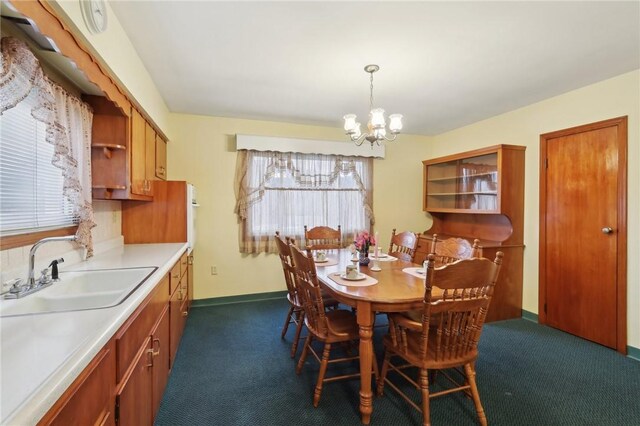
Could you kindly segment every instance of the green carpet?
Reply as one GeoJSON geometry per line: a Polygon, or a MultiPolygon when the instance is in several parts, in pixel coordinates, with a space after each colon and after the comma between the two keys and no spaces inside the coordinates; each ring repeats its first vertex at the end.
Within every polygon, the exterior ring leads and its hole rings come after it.
{"type": "MultiPolygon", "coordinates": [[[[291,327],[285,340],[280,340],[280,331],[287,308],[286,300],[270,300],[257,302],[195,308],[191,311],[155,425],[359,425],[359,380],[341,381],[325,385],[319,407],[313,409],[312,396],[318,369],[318,363],[310,356],[300,377],[295,374],[295,362],[288,356],[294,331],[291,327]]],[[[485,325],[480,345],[480,355],[476,366],[478,386],[489,425],[640,425],[640,364],[611,350],[565,333],[524,320],[511,320],[485,325]]],[[[374,398],[371,425],[421,425],[421,415],[386,386],[385,396],[374,398]]],[[[431,400],[431,418],[434,425],[477,425],[472,401],[459,393],[431,400]]],[[[377,327],[374,339],[378,359],[383,355],[380,340],[386,329],[377,327]]],[[[328,375],[333,371],[330,365],[328,375]]]]}

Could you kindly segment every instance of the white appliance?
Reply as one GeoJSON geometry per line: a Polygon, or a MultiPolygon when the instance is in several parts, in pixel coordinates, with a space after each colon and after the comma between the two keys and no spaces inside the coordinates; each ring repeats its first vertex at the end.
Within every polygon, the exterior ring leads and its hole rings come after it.
{"type": "Polygon", "coordinates": [[[187,205],[186,209],[187,215],[187,239],[188,247],[187,252],[190,254],[193,249],[195,245],[196,239],[196,212],[199,205],[197,202],[197,193],[195,187],[191,184],[187,184],[187,195],[186,199],[187,205]]]}

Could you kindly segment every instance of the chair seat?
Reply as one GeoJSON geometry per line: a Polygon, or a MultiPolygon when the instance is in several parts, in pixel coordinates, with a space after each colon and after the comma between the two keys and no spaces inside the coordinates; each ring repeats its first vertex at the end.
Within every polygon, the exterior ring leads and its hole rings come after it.
{"type": "Polygon", "coordinates": [[[359,329],[356,317],[351,311],[340,309],[328,311],[327,310],[326,317],[329,330],[326,340],[328,343],[345,341],[357,339],[359,338],[359,329]]]}
{"type": "Polygon", "coordinates": [[[430,333],[428,340],[427,356],[424,360],[421,355],[421,332],[413,332],[408,330],[406,334],[407,338],[407,348],[406,353],[401,346],[396,346],[390,335],[386,335],[383,340],[385,349],[402,357],[412,364],[429,370],[434,369],[444,369],[451,368],[473,362],[477,359],[477,348],[464,356],[446,358],[446,360],[435,358],[435,349],[437,342],[437,335],[430,333]]]}

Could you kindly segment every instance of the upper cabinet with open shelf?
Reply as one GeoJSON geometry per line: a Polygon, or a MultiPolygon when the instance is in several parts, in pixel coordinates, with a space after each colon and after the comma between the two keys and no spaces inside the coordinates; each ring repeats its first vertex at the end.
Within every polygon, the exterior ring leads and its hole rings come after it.
{"type": "Polygon", "coordinates": [[[429,212],[458,213],[499,214],[503,212],[503,192],[506,183],[514,179],[522,180],[522,175],[518,178],[516,174],[521,173],[523,168],[517,164],[524,163],[524,147],[509,145],[498,145],[482,149],[424,161],[424,184],[423,209],[429,212]]]}
{"type": "Polygon", "coordinates": [[[94,111],[92,134],[92,190],[94,199],[152,200],[154,179],[166,179],[166,144],[167,138],[153,120],[120,83],[85,44],[86,42],[73,33],[70,26],[56,12],[55,2],[20,1],[10,0],[2,3],[2,15],[12,22],[17,36],[22,30],[23,36],[31,40],[30,46],[36,49],[38,58],[75,86],[73,92],[91,105],[94,111]],[[47,46],[39,47],[38,40],[50,41],[47,46]],[[160,152],[156,152],[156,145],[160,145],[160,152]]]}

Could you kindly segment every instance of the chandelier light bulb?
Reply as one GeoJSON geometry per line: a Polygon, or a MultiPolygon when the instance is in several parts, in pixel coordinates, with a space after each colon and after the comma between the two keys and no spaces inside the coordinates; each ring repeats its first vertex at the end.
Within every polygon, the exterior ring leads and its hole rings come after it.
{"type": "Polygon", "coordinates": [[[385,114],[384,108],[373,108],[373,74],[379,70],[379,65],[370,64],[363,69],[370,74],[370,107],[369,120],[367,124],[367,133],[361,133],[361,124],[355,120],[357,119],[356,114],[347,114],[343,116],[344,122],[344,130],[351,140],[359,146],[366,140],[370,143],[372,148],[374,143],[378,145],[383,141],[393,141],[403,128],[402,118],[402,114],[391,114],[389,117],[389,131],[392,137],[387,137],[387,132],[385,114]]]}
{"type": "Polygon", "coordinates": [[[357,116],[354,114],[346,114],[348,115],[344,115],[343,120],[344,118],[344,130],[349,134],[353,132],[356,126],[356,120],[357,116]]]}
{"type": "Polygon", "coordinates": [[[355,127],[353,131],[352,137],[356,138],[356,139],[360,138],[362,134],[361,131],[361,123],[357,122],[356,124],[355,122],[355,127]]]}
{"type": "Polygon", "coordinates": [[[372,109],[370,113],[370,123],[372,128],[375,129],[384,128],[386,124],[384,114],[384,109],[378,108],[374,109],[372,109]]]}
{"type": "Polygon", "coordinates": [[[391,133],[396,134],[401,132],[403,126],[402,122],[403,116],[402,114],[391,114],[389,117],[389,128],[391,132],[391,133]]]}

